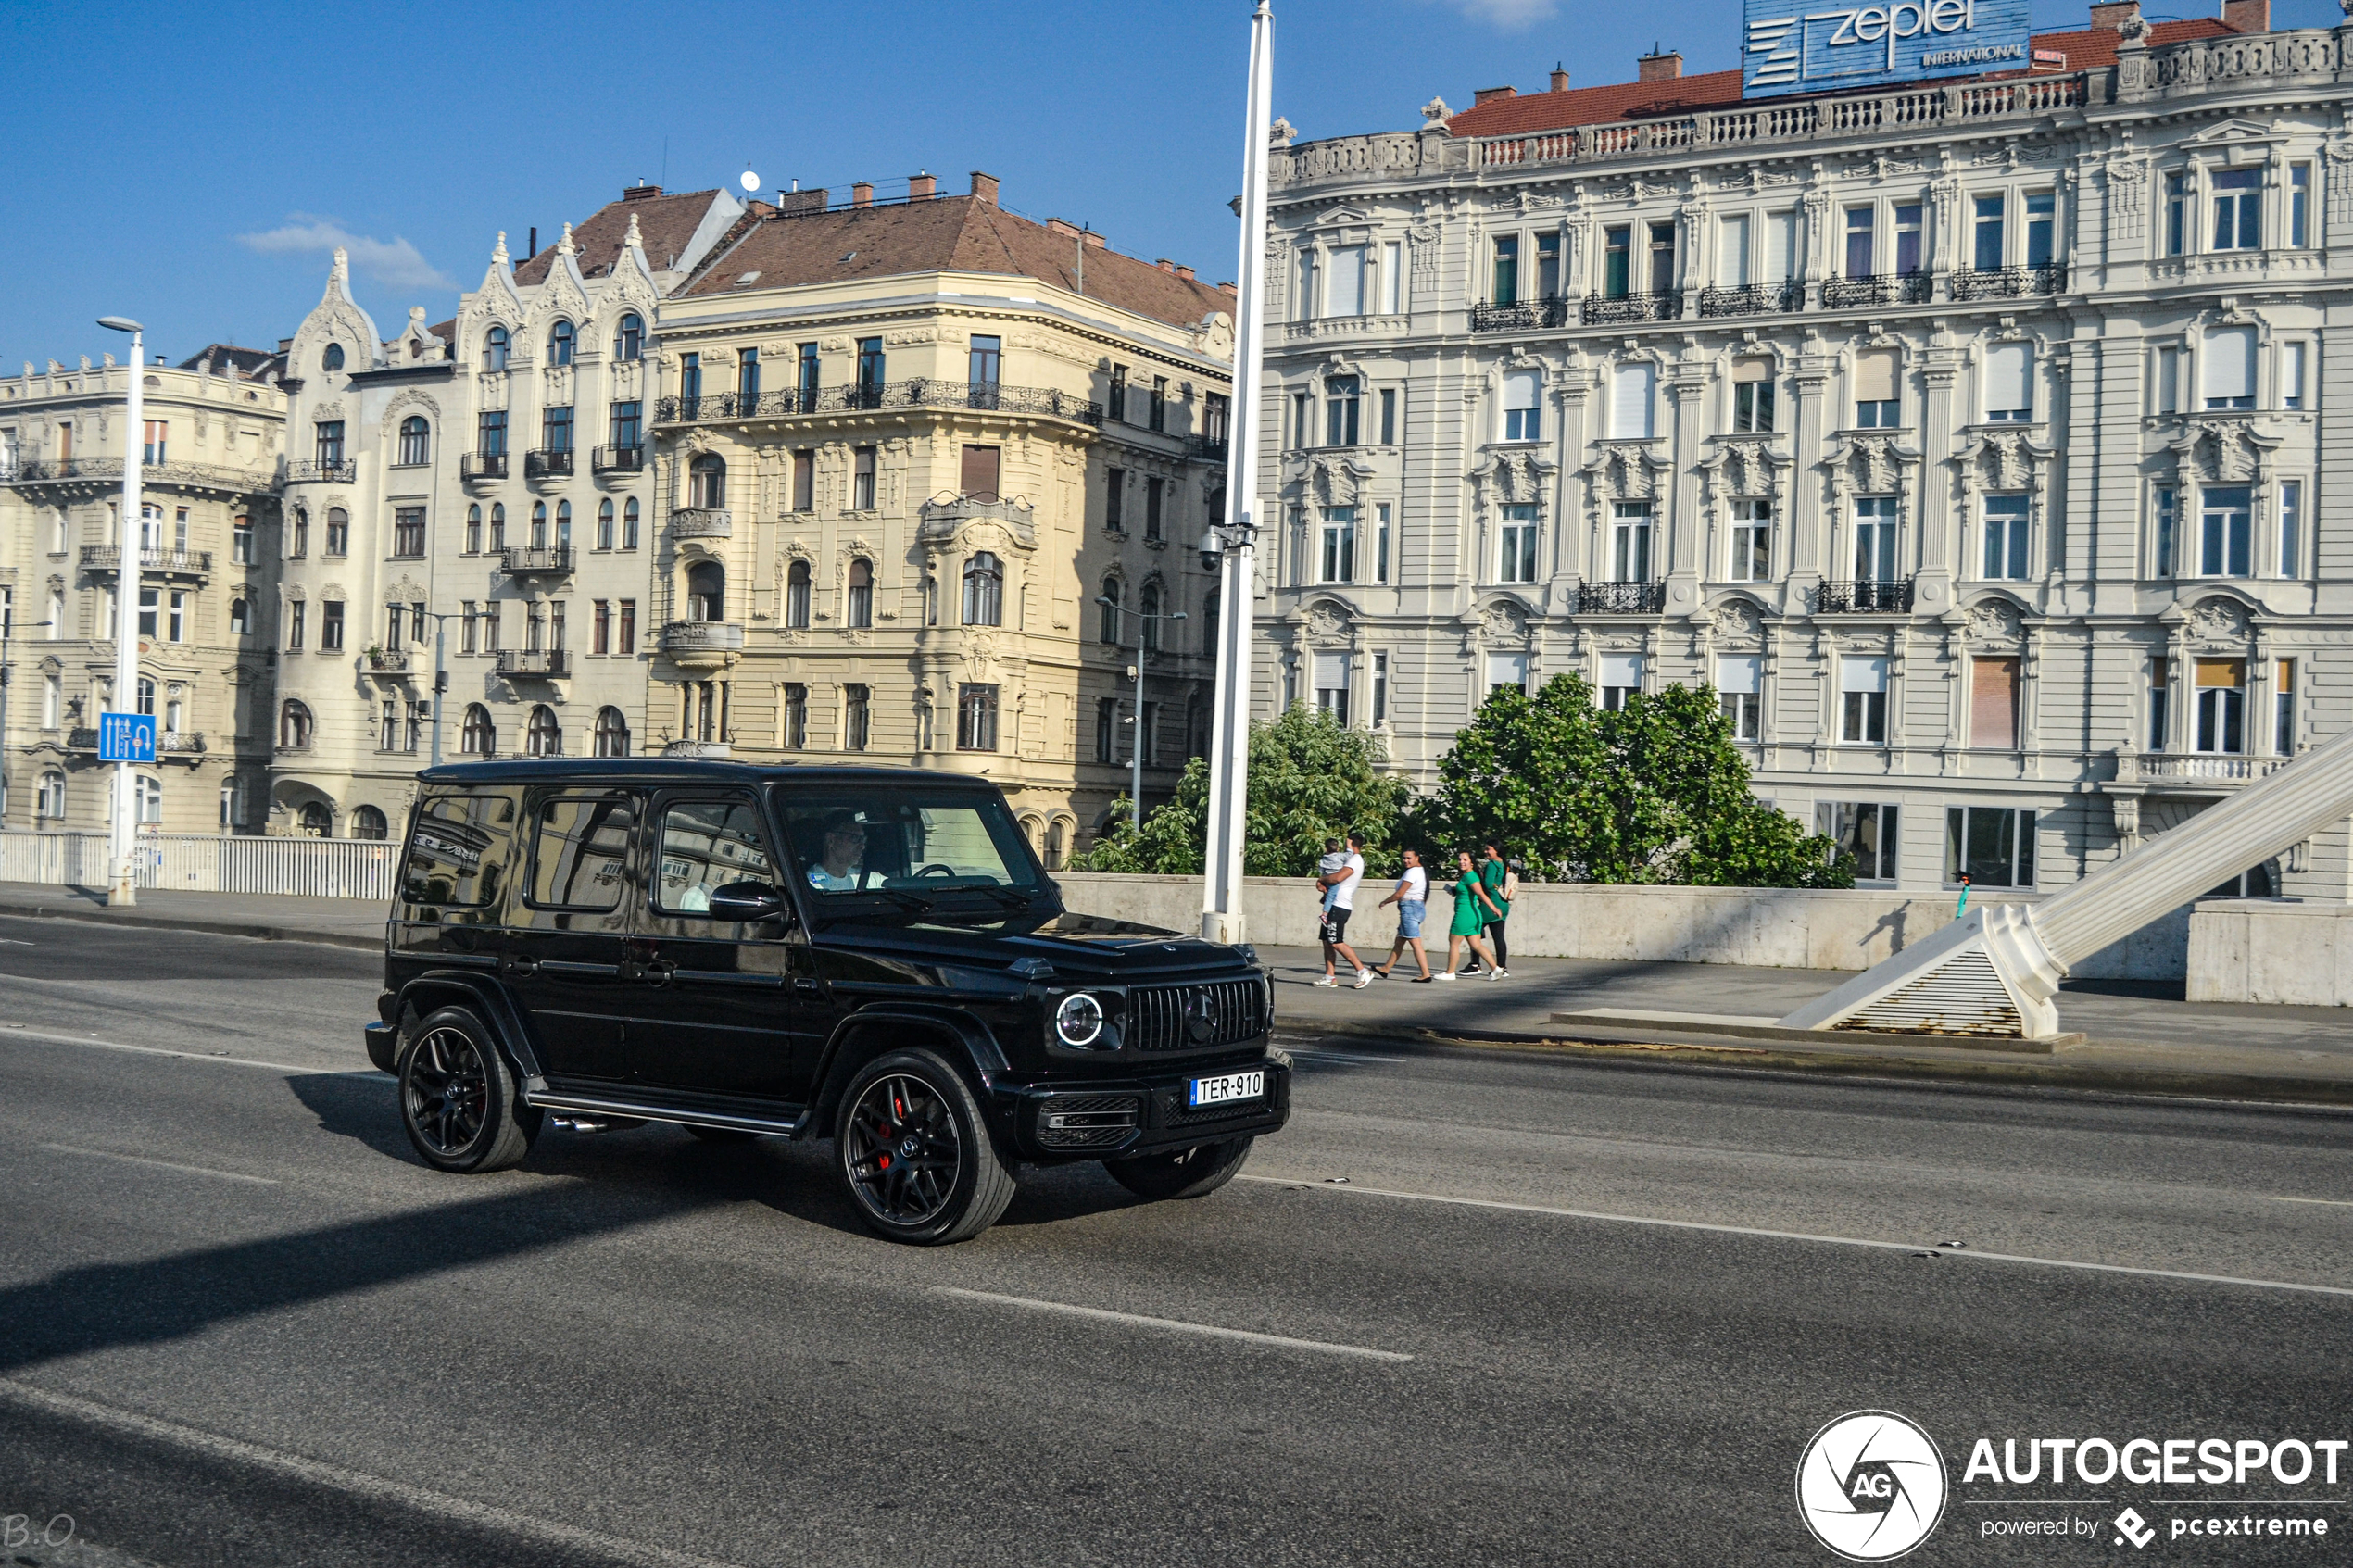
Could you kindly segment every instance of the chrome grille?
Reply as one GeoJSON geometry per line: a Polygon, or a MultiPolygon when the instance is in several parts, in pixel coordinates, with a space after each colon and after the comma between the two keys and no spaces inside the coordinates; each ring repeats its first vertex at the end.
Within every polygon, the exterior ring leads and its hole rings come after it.
{"type": "Polygon", "coordinates": [[[1129,993],[1123,1041],[1128,1047],[1149,1051],[1205,1049],[1245,1042],[1265,1034],[1269,1026],[1266,987],[1261,980],[1254,979],[1140,988],[1129,993]],[[1198,997],[1206,1007],[1212,1026],[1208,1038],[1195,1041],[1188,1028],[1188,1010],[1198,997]]]}

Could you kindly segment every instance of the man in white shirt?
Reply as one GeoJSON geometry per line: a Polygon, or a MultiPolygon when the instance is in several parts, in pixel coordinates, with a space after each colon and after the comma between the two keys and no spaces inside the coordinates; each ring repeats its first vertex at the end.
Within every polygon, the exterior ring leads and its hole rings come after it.
{"type": "Polygon", "coordinates": [[[1319,882],[1329,890],[1329,903],[1324,914],[1319,934],[1324,950],[1325,974],[1315,985],[1326,987],[1336,987],[1335,955],[1344,955],[1355,971],[1355,988],[1369,986],[1374,976],[1345,940],[1346,924],[1353,910],[1353,895],[1362,883],[1365,867],[1362,835],[1352,832],[1346,838],[1347,852],[1340,869],[1319,877],[1319,882]]]}

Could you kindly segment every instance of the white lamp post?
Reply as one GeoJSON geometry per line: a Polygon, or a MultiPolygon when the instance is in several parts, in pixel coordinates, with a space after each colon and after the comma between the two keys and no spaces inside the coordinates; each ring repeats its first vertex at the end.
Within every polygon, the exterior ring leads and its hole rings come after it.
{"type": "MultiPolygon", "coordinates": [[[[116,711],[136,713],[138,670],[138,612],[141,581],[144,345],[142,324],[121,317],[100,318],[98,325],[132,335],[117,580],[117,649],[114,694],[116,711]]],[[[111,879],[107,907],[125,908],[135,906],[135,774],[130,761],[116,764],[110,840],[111,879]]]]}
{"type": "Polygon", "coordinates": [[[1252,20],[1245,135],[1245,175],[1242,197],[1227,500],[1230,520],[1214,520],[1200,545],[1205,564],[1223,564],[1211,762],[1202,933],[1207,939],[1238,944],[1245,939],[1241,897],[1243,854],[1247,833],[1247,780],[1254,578],[1254,541],[1259,530],[1258,471],[1264,307],[1261,296],[1266,223],[1273,16],[1267,0],[1258,0],[1252,20]]]}

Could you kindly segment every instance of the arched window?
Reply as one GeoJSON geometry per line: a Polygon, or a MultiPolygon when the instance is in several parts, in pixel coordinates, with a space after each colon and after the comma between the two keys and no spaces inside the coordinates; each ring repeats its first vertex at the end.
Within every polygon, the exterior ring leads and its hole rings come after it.
{"type": "Polygon", "coordinates": [[[243,636],[248,633],[250,627],[250,602],[242,596],[232,599],[229,610],[229,632],[233,636],[243,636]]]}
{"type": "Polygon", "coordinates": [[[282,704],[278,742],[279,747],[286,749],[307,749],[311,746],[312,731],[312,717],[307,706],[298,700],[288,698],[282,704]]]}
{"type": "Polygon", "coordinates": [[[639,544],[640,508],[638,499],[633,495],[624,502],[623,539],[622,549],[632,550],[637,548],[639,544]]]}
{"type": "Polygon", "coordinates": [[[598,713],[594,730],[595,756],[601,758],[625,758],[631,754],[630,733],[624,717],[619,709],[605,706],[598,713]]]}
{"type": "Polygon", "coordinates": [[[327,557],[347,557],[349,545],[349,521],[347,510],[340,507],[329,508],[326,517],[324,553],[327,557]]]}
{"type": "Polygon", "coordinates": [[[159,827],[162,822],[162,784],[158,778],[140,774],[135,779],[134,797],[135,820],[143,827],[159,827]]]}
{"type": "Polygon", "coordinates": [[[644,330],[642,320],[637,314],[631,312],[623,314],[619,323],[615,343],[614,357],[619,361],[636,361],[642,357],[644,330]]]}
{"type": "Polygon", "coordinates": [[[1063,870],[1065,838],[1065,824],[1058,819],[1050,822],[1046,828],[1043,849],[1044,867],[1050,872],[1063,870]]]}
{"type": "Polygon", "coordinates": [[[570,366],[573,361],[575,334],[574,325],[567,320],[559,320],[551,330],[548,345],[548,363],[552,366],[570,366]]]}
{"type": "Polygon", "coordinates": [[[706,560],[694,563],[687,571],[687,591],[690,620],[719,622],[724,619],[724,569],[719,562],[706,560]]]}
{"type": "Polygon", "coordinates": [[[1161,592],[1158,583],[1147,583],[1141,591],[1139,606],[1139,633],[1144,648],[1150,651],[1157,651],[1159,645],[1159,622],[1157,619],[1161,610],[1161,592]]]}
{"type": "Polygon", "coordinates": [[[321,358],[321,370],[326,372],[341,371],[345,364],[345,351],[340,344],[331,342],[324,349],[321,358]]]}
{"type": "Polygon", "coordinates": [[[60,821],[66,816],[66,779],[62,771],[51,771],[41,773],[36,797],[36,815],[40,820],[60,821]]]}
{"type": "Polygon", "coordinates": [[[971,557],[963,571],[963,623],[967,625],[996,626],[1002,624],[1002,602],[1003,574],[998,558],[988,552],[980,552],[971,557]]]}
{"type": "Polygon", "coordinates": [[[397,466],[423,466],[429,460],[429,424],[422,416],[411,416],[403,420],[398,430],[397,466]]]}
{"type": "Polygon", "coordinates": [[[354,839],[382,841],[388,837],[388,822],[385,814],[378,808],[363,805],[354,809],[349,819],[348,834],[354,839]]]}
{"type": "Polygon", "coordinates": [[[807,560],[796,559],[788,566],[786,608],[787,628],[807,629],[811,623],[812,568],[807,560]]]}
{"type": "Polygon", "coordinates": [[[852,629],[870,629],[873,622],[873,566],[868,560],[859,558],[852,560],[849,567],[846,614],[846,624],[852,629]]]}
{"type": "Polygon", "coordinates": [[[1116,576],[1107,576],[1102,582],[1100,597],[1099,639],[1101,643],[1115,646],[1121,643],[1123,588],[1121,581],[1116,576]]]}
{"type": "Polygon", "coordinates": [[[245,791],[243,779],[233,776],[223,782],[220,794],[219,809],[219,828],[223,834],[238,832],[245,824],[245,791]]]}
{"type": "Polygon", "coordinates": [[[469,507],[465,529],[465,553],[477,554],[481,552],[483,540],[483,515],[481,507],[477,504],[469,507]]]}
{"type": "Polygon", "coordinates": [[[545,548],[547,545],[547,514],[545,502],[535,502],[533,507],[529,544],[535,549],[545,548]]]}
{"type": "Polygon", "coordinates": [[[493,552],[504,550],[506,544],[506,521],[503,504],[494,503],[490,516],[489,549],[493,552]]]}
{"type": "Polygon", "coordinates": [[[167,734],[176,735],[184,733],[184,701],[175,695],[165,702],[162,730],[167,734]]]}
{"type": "Polygon", "coordinates": [[[725,466],[723,460],[714,455],[706,454],[694,459],[690,467],[688,505],[693,508],[720,508],[725,506],[725,466]]]}
{"type": "Polygon", "coordinates": [[[157,714],[157,685],[154,679],[143,676],[138,678],[136,687],[137,712],[151,717],[157,714]]]}
{"type": "Polygon", "coordinates": [[[324,802],[311,801],[302,805],[298,814],[298,828],[303,835],[323,838],[332,835],[332,811],[324,802]]]}
{"type": "Polygon", "coordinates": [[[562,735],[560,726],[552,709],[545,705],[537,705],[533,709],[528,721],[526,732],[526,755],[536,758],[560,757],[562,753],[562,735]]]}
{"type": "Polygon", "coordinates": [[[503,371],[508,368],[510,338],[507,329],[500,325],[493,324],[486,332],[484,342],[482,367],[484,371],[503,371]]]}
{"type": "Polygon", "coordinates": [[[495,724],[487,709],[483,704],[471,704],[466,708],[461,727],[460,755],[485,757],[495,756],[497,749],[497,733],[495,724]]]}
{"type": "Polygon", "coordinates": [[[599,550],[611,550],[614,546],[614,508],[610,497],[600,500],[598,511],[596,547],[599,550]]]}
{"type": "Polygon", "coordinates": [[[568,548],[572,541],[572,509],[569,500],[562,500],[558,505],[555,544],[560,548],[568,548]]]}

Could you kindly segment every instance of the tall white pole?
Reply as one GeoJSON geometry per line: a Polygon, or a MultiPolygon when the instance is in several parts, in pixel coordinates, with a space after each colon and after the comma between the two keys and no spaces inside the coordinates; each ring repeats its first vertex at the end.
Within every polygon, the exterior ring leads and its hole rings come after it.
{"type": "Polygon", "coordinates": [[[1261,520],[1258,488],[1263,319],[1262,282],[1266,238],[1267,171],[1271,119],[1272,14],[1268,0],[1258,0],[1252,21],[1245,133],[1245,169],[1241,209],[1233,395],[1227,496],[1234,539],[1224,551],[1210,788],[1202,935],[1216,942],[1244,941],[1242,878],[1247,831],[1247,777],[1252,673],[1255,532],[1261,520]]]}
{"type": "MultiPolygon", "coordinates": [[[[142,332],[132,332],[117,580],[117,646],[113,709],[135,714],[137,708],[139,602],[142,580],[142,472],[144,429],[143,387],[145,362],[142,332]]],[[[128,761],[116,764],[110,846],[113,873],[107,906],[123,909],[135,906],[135,773],[128,761]]]]}

